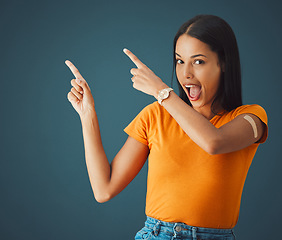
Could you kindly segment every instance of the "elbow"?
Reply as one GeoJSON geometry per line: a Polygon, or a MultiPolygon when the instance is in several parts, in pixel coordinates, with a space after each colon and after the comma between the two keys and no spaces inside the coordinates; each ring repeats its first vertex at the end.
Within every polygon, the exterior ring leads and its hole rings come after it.
{"type": "Polygon", "coordinates": [[[107,193],[103,193],[97,194],[94,193],[94,196],[97,202],[99,203],[103,203],[108,202],[111,198],[112,200],[112,196],[111,195],[107,193]]]}
{"type": "Polygon", "coordinates": [[[205,151],[207,152],[207,153],[211,155],[215,155],[218,154],[217,150],[215,148],[211,147],[205,151]]]}
{"type": "Polygon", "coordinates": [[[209,154],[211,155],[215,155],[220,153],[220,146],[219,141],[215,140],[211,141],[211,142],[207,144],[205,151],[209,154]]]}
{"type": "Polygon", "coordinates": [[[95,200],[99,203],[103,203],[107,202],[113,198],[113,196],[107,191],[106,190],[94,191],[94,190],[93,188],[93,192],[95,200]]]}
{"type": "Polygon", "coordinates": [[[104,203],[110,200],[111,199],[101,198],[95,198],[98,203],[104,203]]]}

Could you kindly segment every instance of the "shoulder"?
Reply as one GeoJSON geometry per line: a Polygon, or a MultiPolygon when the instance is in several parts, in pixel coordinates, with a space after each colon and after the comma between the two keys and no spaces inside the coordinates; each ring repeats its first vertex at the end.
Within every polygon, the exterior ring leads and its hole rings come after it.
{"type": "Polygon", "coordinates": [[[135,121],[139,119],[140,120],[143,122],[148,122],[153,120],[158,116],[160,111],[161,111],[160,106],[157,101],[143,107],[140,111],[135,117],[134,119],[135,121]]]}
{"type": "Polygon", "coordinates": [[[268,134],[268,120],[267,115],[265,109],[261,106],[257,104],[250,104],[248,105],[243,105],[238,107],[230,112],[232,115],[231,119],[237,118],[238,116],[242,117],[242,115],[253,115],[252,120],[254,120],[255,124],[258,129],[258,132],[261,132],[261,138],[255,143],[262,143],[266,141],[268,134]]]}
{"type": "Polygon", "coordinates": [[[163,112],[166,112],[166,109],[157,102],[159,101],[156,101],[154,102],[150,104],[149,104],[142,109],[140,113],[147,114],[152,115],[150,116],[155,116],[159,115],[163,112]]]}
{"type": "Polygon", "coordinates": [[[242,114],[248,114],[246,113],[252,114],[258,117],[261,121],[267,125],[268,120],[266,111],[265,110],[263,107],[257,104],[249,104],[247,105],[243,105],[238,107],[230,112],[230,113],[233,119],[234,118],[242,114]]]}
{"type": "Polygon", "coordinates": [[[143,108],[138,115],[144,115],[151,116],[156,115],[156,113],[160,111],[160,107],[157,101],[155,102],[154,102],[150,104],[149,104],[144,107],[143,108]]]}
{"type": "Polygon", "coordinates": [[[158,112],[161,108],[160,103],[159,105],[158,101],[156,101],[146,106],[145,108],[150,111],[154,111],[158,110],[158,112]]]}

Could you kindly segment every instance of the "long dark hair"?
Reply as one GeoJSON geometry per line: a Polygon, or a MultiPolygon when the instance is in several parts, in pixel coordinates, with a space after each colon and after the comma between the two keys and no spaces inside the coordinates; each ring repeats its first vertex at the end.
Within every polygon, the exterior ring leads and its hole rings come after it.
{"type": "MultiPolygon", "coordinates": [[[[219,87],[214,100],[211,106],[212,110],[214,105],[217,101],[226,111],[230,111],[242,105],[241,73],[240,61],[239,56],[239,52],[235,35],[232,29],[228,23],[219,17],[212,15],[197,15],[183,24],[176,34],[174,40],[172,82],[176,66],[175,49],[177,40],[181,35],[186,34],[199,40],[207,44],[213,52],[217,53],[220,64],[224,66],[224,70],[221,74],[219,87]]],[[[179,95],[181,99],[191,106],[192,106],[187,96],[179,82],[176,74],[175,74],[179,90],[179,95]]]]}

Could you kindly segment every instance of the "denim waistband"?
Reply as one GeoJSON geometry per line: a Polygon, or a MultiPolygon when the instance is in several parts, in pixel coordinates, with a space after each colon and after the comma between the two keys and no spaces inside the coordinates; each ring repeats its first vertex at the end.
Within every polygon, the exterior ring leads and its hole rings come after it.
{"type": "Polygon", "coordinates": [[[144,225],[150,228],[154,228],[155,230],[159,230],[165,228],[166,231],[173,232],[177,231],[178,232],[187,231],[191,231],[194,233],[203,233],[220,234],[224,234],[233,233],[233,228],[228,229],[210,228],[199,227],[187,225],[185,223],[177,222],[167,222],[163,221],[147,216],[147,219],[144,225]]]}

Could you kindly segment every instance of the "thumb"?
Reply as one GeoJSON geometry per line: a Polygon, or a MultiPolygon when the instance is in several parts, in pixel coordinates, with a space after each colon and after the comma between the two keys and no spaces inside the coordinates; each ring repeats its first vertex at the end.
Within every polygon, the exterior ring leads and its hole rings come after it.
{"type": "Polygon", "coordinates": [[[84,79],[76,79],[76,81],[75,79],[76,83],[84,89],[87,88],[89,91],[90,89],[87,83],[84,79]]]}
{"type": "Polygon", "coordinates": [[[83,79],[77,79],[75,80],[77,84],[81,87],[82,87],[84,94],[87,95],[90,93],[91,93],[90,87],[88,86],[87,82],[83,79]]]}
{"type": "Polygon", "coordinates": [[[82,86],[82,81],[83,80],[79,79],[74,80],[76,81],[76,83],[82,87],[81,84],[82,86]]]}

